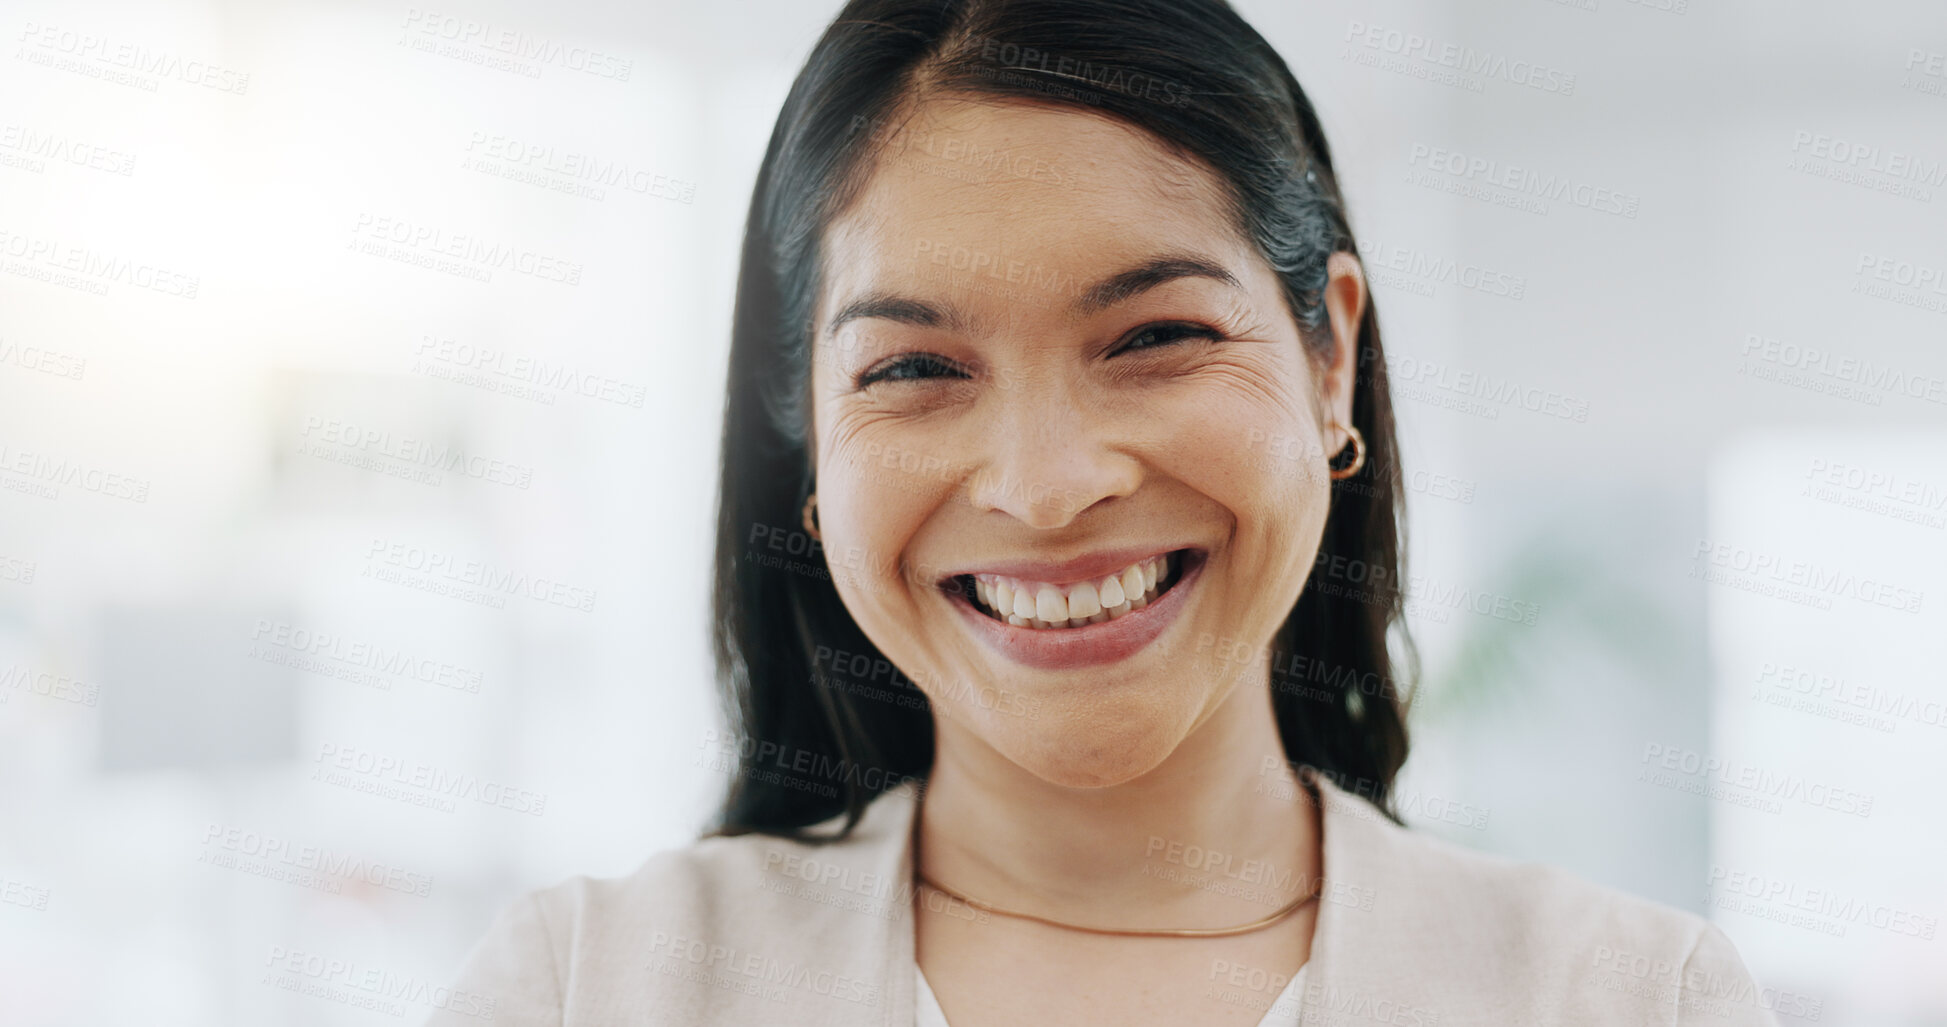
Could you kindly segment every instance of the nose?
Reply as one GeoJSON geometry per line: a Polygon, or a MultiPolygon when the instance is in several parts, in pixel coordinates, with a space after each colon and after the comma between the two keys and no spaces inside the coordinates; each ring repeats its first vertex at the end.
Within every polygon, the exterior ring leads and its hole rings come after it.
{"type": "Polygon", "coordinates": [[[1096,403],[1081,403],[1061,390],[1023,389],[1005,400],[995,419],[984,423],[988,450],[973,470],[969,497],[977,511],[998,510],[1035,529],[1057,529],[1067,526],[1087,510],[1107,500],[1132,494],[1142,480],[1140,460],[1119,446],[1112,416],[1096,403]]]}

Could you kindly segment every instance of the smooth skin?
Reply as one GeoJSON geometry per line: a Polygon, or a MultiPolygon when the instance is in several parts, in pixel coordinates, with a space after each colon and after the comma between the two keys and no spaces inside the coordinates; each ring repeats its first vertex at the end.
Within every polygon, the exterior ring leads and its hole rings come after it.
{"type": "MultiPolygon", "coordinates": [[[[1222,927],[1258,920],[1314,886],[1320,867],[1318,814],[1285,762],[1270,704],[1270,638],[1297,599],[1317,551],[1330,500],[1327,458],[1346,446],[1365,281],[1354,257],[1334,254],[1326,293],[1330,354],[1308,353],[1274,272],[1226,215],[1218,175],[1131,126],[1068,107],[936,96],[917,104],[902,138],[879,154],[862,189],[826,232],[813,342],[812,435],[820,527],[840,597],[865,634],[929,696],[938,747],[918,826],[924,872],[985,902],[1066,921],[1117,927],[1222,927]],[[987,648],[937,585],[943,575],[1005,559],[1060,560],[1102,549],[1202,547],[1209,556],[1177,619],[1155,643],[1114,664],[1059,670],[1029,669],[987,648]],[[1162,271],[1095,288],[1144,265],[1162,271]]],[[[1107,937],[981,914],[922,890],[917,898],[917,958],[953,1027],[1026,1024],[1256,1024],[1288,975],[1308,960],[1317,904],[1257,933],[1213,940],[1107,937]]]]}

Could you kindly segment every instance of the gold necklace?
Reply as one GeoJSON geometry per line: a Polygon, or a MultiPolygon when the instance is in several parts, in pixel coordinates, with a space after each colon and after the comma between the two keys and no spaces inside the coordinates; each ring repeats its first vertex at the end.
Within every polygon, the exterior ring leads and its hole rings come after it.
{"type": "Polygon", "coordinates": [[[1233,936],[1253,932],[1271,926],[1317,899],[1323,882],[1320,878],[1308,894],[1302,895],[1269,916],[1242,925],[1221,928],[1143,929],[1110,928],[1070,923],[1034,914],[997,907],[940,885],[916,869],[915,876],[921,884],[963,902],[976,909],[999,915],[1029,920],[1065,929],[1097,934],[1126,936],[1205,937],[1233,936]]]}
{"type": "MultiPolygon", "coordinates": [[[[1148,929],[1110,928],[1078,924],[995,906],[938,884],[921,870],[921,810],[915,810],[910,829],[910,849],[915,880],[920,884],[979,909],[993,914],[1028,920],[1064,929],[1103,935],[1171,937],[1220,937],[1240,935],[1264,929],[1284,919],[1317,899],[1324,885],[1323,876],[1315,878],[1309,893],[1301,895],[1268,916],[1246,924],[1222,928],[1148,929]]],[[[1316,789],[1307,782],[1305,786],[1316,808],[1319,801],[1316,789]]]]}

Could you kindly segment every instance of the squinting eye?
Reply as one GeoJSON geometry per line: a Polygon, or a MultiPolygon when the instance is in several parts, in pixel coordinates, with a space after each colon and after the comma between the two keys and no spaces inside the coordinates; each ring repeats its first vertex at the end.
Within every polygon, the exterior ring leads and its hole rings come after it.
{"type": "Polygon", "coordinates": [[[1216,342],[1221,339],[1221,334],[1208,326],[1191,323],[1172,322],[1147,325],[1138,329],[1127,337],[1123,345],[1116,350],[1117,354],[1131,350],[1154,349],[1169,345],[1187,338],[1201,338],[1216,342]]]}
{"type": "Polygon", "coordinates": [[[928,352],[906,355],[880,364],[860,375],[856,383],[857,388],[863,388],[881,381],[910,381],[949,376],[968,378],[966,373],[955,364],[928,352]]]}

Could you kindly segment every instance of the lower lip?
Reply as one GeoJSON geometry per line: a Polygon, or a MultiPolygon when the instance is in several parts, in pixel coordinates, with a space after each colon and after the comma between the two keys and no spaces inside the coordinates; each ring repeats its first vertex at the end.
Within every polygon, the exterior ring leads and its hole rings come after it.
{"type": "Polygon", "coordinates": [[[950,594],[945,597],[988,646],[1016,663],[1040,669],[1070,669],[1114,663],[1132,656],[1162,634],[1175,621],[1209,558],[1204,552],[1173,586],[1144,608],[1115,619],[1078,628],[1054,629],[1022,628],[993,619],[980,611],[964,596],[950,594]]]}

